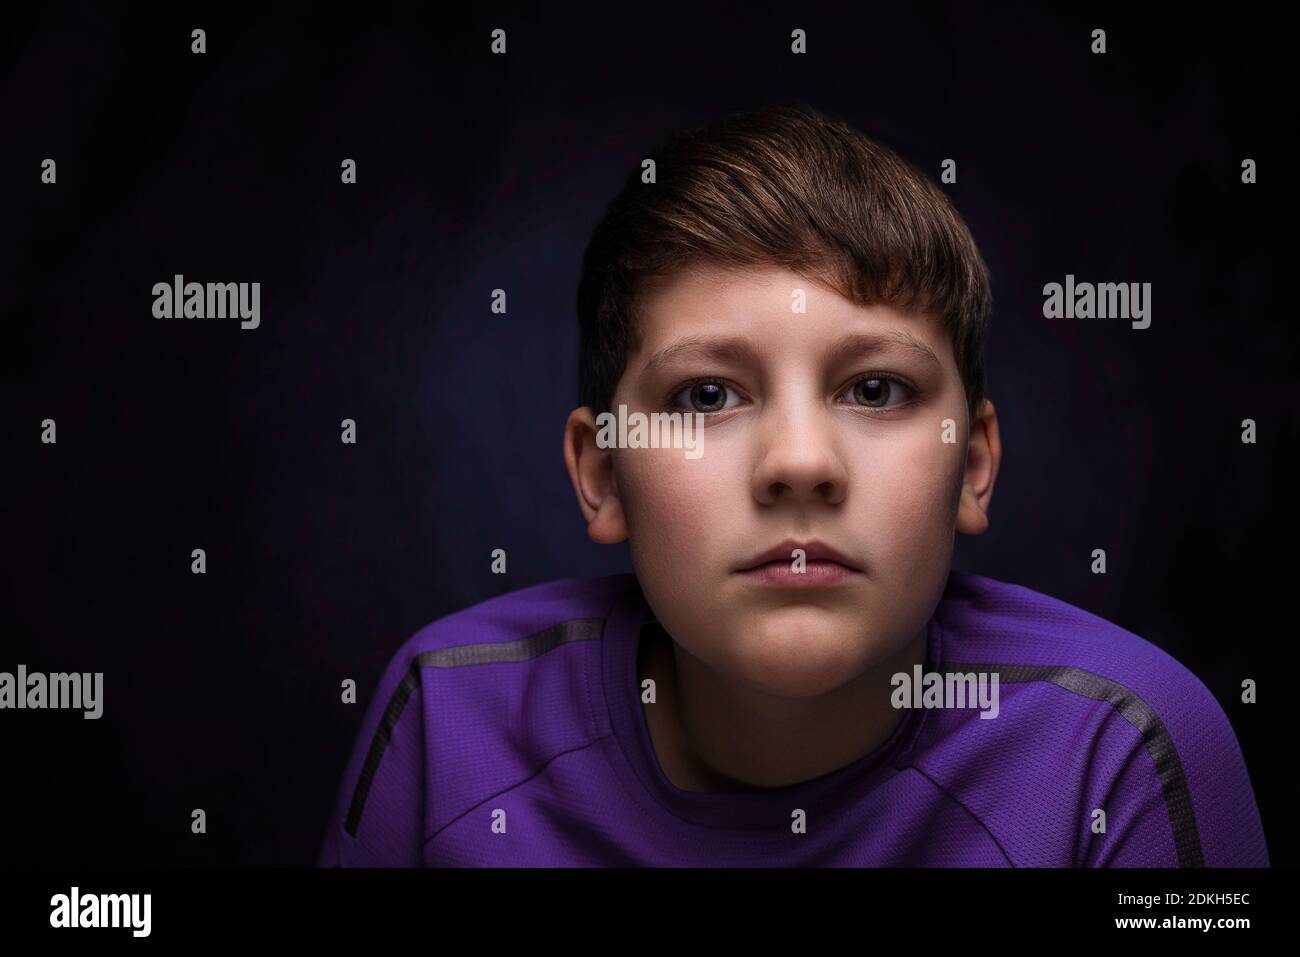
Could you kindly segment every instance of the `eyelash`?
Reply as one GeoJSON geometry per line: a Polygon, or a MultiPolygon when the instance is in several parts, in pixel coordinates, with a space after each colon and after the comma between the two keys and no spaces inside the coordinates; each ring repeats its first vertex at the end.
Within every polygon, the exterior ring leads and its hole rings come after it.
{"type": "MultiPolygon", "coordinates": [[[[853,403],[854,409],[861,409],[878,416],[889,416],[899,411],[917,399],[920,391],[907,380],[892,374],[870,371],[853,378],[845,391],[850,393],[857,384],[865,380],[880,379],[890,382],[892,386],[902,386],[909,394],[909,398],[894,406],[876,407],[853,403]]],[[[667,397],[666,404],[680,411],[695,412],[695,410],[676,403],[676,397],[702,383],[710,383],[719,385],[739,393],[739,389],[724,378],[713,376],[705,376],[692,379],[678,385],[667,397]]],[[[715,417],[734,410],[730,409],[723,409],[712,412],[697,413],[708,417],[715,417]]]]}

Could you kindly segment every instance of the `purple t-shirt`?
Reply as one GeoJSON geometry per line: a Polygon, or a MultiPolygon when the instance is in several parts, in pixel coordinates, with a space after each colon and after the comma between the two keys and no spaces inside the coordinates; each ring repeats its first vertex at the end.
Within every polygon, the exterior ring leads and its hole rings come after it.
{"type": "Polygon", "coordinates": [[[909,707],[894,734],[875,751],[831,773],[790,787],[730,794],[685,792],[667,780],[655,756],[642,709],[636,650],[643,630],[658,627],[633,574],[556,581],[504,594],[431,623],[405,642],[388,665],[369,705],[343,778],[319,860],[320,866],[1269,866],[1268,853],[1251,784],[1233,729],[1213,695],[1181,664],[1151,643],[1085,611],[1036,592],[954,569],[928,629],[926,672],[997,672],[999,700],[996,719],[975,707],[909,707]]]}

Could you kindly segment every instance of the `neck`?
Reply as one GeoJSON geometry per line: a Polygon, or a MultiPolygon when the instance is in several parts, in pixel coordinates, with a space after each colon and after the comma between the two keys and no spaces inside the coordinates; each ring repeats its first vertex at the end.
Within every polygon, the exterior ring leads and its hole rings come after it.
{"type": "Polygon", "coordinates": [[[685,791],[720,792],[785,787],[833,772],[871,753],[887,740],[905,717],[905,711],[891,706],[892,676],[899,671],[911,674],[914,665],[925,663],[926,633],[925,627],[907,644],[854,679],[821,696],[796,698],[775,696],[729,682],[671,640],[663,630],[653,628],[642,645],[640,674],[655,680],[657,703],[642,705],[654,747],[666,777],[675,786],[685,791]]]}

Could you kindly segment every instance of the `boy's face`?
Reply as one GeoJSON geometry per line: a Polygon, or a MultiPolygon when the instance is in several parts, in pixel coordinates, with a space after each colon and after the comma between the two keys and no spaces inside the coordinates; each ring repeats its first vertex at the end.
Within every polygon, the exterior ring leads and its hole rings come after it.
{"type": "Polygon", "coordinates": [[[776,266],[739,271],[696,266],[655,287],[643,313],[641,346],[630,356],[613,398],[614,411],[705,413],[701,456],[688,459],[681,448],[598,448],[590,408],[573,411],[566,434],[565,457],[594,541],[613,543],[628,537],[635,571],[652,609],[679,647],[729,678],[780,696],[809,696],[833,690],[919,637],[940,597],[950,565],[955,531],[983,532],[1000,450],[991,402],[969,423],[958,369],[944,330],[936,320],[879,306],[858,307],[817,282],[776,266]],[[762,553],[786,541],[819,541],[838,551],[854,569],[849,572],[808,559],[806,574],[795,575],[789,549],[767,577],[744,572],[762,553]],[[741,353],[709,355],[708,346],[664,351],[695,338],[739,344],[741,353]],[[841,574],[830,583],[813,585],[827,569],[841,574]],[[796,289],[805,295],[806,311],[796,311],[796,289]],[[921,351],[898,344],[902,336],[917,341],[921,351]],[[871,336],[879,339],[875,351],[863,351],[871,336]]]}

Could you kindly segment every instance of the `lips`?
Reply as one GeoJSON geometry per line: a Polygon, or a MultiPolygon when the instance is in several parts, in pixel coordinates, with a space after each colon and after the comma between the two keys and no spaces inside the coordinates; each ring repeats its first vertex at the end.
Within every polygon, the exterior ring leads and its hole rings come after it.
{"type": "Polygon", "coordinates": [[[859,567],[842,553],[824,542],[816,540],[802,542],[792,539],[788,539],[745,562],[737,571],[748,571],[770,563],[779,563],[788,564],[793,561],[793,552],[797,549],[802,549],[808,562],[824,561],[836,563],[854,571],[862,571],[859,567]]]}

